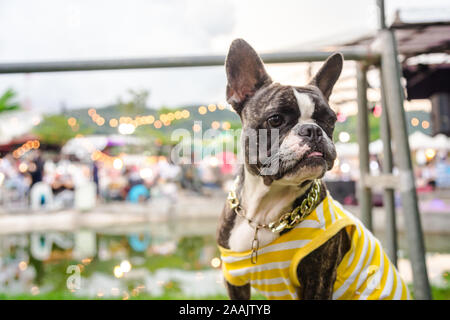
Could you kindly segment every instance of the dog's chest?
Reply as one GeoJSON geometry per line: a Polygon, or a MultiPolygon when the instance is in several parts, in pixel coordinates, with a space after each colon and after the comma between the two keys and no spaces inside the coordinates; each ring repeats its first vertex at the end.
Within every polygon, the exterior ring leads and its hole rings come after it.
{"type": "MultiPolygon", "coordinates": [[[[236,217],[228,239],[228,245],[231,250],[237,252],[247,251],[251,249],[255,234],[256,225],[266,225],[270,222],[277,220],[281,214],[288,211],[291,207],[293,202],[297,197],[306,191],[297,187],[283,186],[274,183],[269,187],[264,184],[261,177],[256,177],[251,175],[246,172],[243,190],[243,207],[245,208],[241,213],[248,219],[236,215],[236,217]],[[253,222],[250,225],[248,218],[253,222]]],[[[257,238],[260,247],[267,245],[275,240],[279,237],[279,233],[274,233],[268,229],[261,227],[257,233],[257,238]]]]}
{"type": "MultiPolygon", "coordinates": [[[[231,231],[229,239],[229,246],[232,251],[237,252],[241,252],[251,250],[255,234],[255,228],[249,225],[248,221],[241,218],[237,218],[234,226],[231,231]]],[[[259,242],[259,247],[265,246],[278,238],[279,234],[271,232],[270,230],[264,228],[260,228],[257,233],[257,238],[259,242]]]]}

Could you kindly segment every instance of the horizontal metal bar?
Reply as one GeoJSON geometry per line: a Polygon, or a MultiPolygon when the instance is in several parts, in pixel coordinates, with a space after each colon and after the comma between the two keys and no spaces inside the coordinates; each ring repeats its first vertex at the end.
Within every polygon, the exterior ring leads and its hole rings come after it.
{"type": "MultiPolygon", "coordinates": [[[[77,71],[109,70],[130,69],[172,68],[191,67],[218,66],[224,65],[226,56],[221,55],[211,55],[207,56],[190,56],[168,57],[142,58],[120,59],[96,60],[62,61],[36,62],[26,62],[0,63],[0,74],[23,73],[50,72],[77,71]]],[[[318,61],[324,61],[333,52],[327,51],[302,51],[298,52],[287,52],[262,54],[261,57],[265,63],[288,63],[318,61]]],[[[346,49],[340,50],[346,60],[377,60],[380,54],[370,52],[367,48],[359,48],[346,49]]]]}
{"type": "Polygon", "coordinates": [[[370,188],[374,188],[391,189],[395,190],[395,189],[400,187],[399,184],[399,177],[391,174],[384,174],[377,176],[373,176],[369,174],[365,174],[362,183],[365,187],[370,188]]]}

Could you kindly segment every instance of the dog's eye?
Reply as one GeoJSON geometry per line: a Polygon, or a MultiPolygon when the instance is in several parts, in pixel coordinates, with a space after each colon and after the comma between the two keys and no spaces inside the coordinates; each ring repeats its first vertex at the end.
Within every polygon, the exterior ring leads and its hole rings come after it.
{"type": "Polygon", "coordinates": [[[272,127],[279,127],[283,122],[283,118],[279,115],[274,115],[267,119],[268,124],[272,127]]]}

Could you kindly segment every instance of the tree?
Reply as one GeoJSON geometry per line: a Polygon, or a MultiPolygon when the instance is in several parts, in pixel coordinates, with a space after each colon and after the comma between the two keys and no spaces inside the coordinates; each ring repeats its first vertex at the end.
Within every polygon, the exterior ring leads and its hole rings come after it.
{"type": "Polygon", "coordinates": [[[118,101],[119,108],[123,114],[130,115],[136,115],[140,113],[145,112],[147,103],[150,93],[146,90],[135,91],[130,89],[128,92],[131,96],[130,101],[124,102],[120,97],[118,101]]]}
{"type": "MultiPolygon", "coordinates": [[[[358,122],[357,116],[348,116],[344,122],[337,122],[333,136],[336,143],[338,141],[339,133],[344,131],[350,134],[350,142],[357,142],[357,120],[358,122]]],[[[370,142],[374,141],[380,138],[380,118],[374,116],[371,112],[369,115],[369,121],[370,133],[369,138],[370,142]]]]}
{"type": "Polygon", "coordinates": [[[18,103],[13,101],[17,94],[16,93],[13,89],[7,89],[5,93],[4,94],[0,96],[0,113],[3,112],[7,111],[16,110],[20,108],[20,107],[18,103]]]}
{"type": "Polygon", "coordinates": [[[33,129],[33,133],[37,135],[42,142],[52,145],[57,145],[62,146],[69,140],[74,137],[78,134],[89,134],[93,132],[92,128],[88,128],[79,123],[75,126],[70,126],[66,117],[61,115],[50,115],[44,117],[43,121],[37,126],[33,129]]]}

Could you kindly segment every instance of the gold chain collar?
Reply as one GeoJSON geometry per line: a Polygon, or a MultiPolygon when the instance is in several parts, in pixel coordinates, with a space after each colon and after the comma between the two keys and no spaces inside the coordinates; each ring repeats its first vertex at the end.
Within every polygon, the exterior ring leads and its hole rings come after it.
{"type": "Polygon", "coordinates": [[[258,230],[262,228],[268,229],[274,233],[279,233],[286,229],[292,229],[312,212],[318,203],[321,188],[319,179],[315,179],[311,188],[308,194],[301,204],[293,210],[282,215],[279,219],[268,224],[259,224],[248,218],[245,215],[236,194],[236,187],[238,179],[237,177],[228,195],[227,200],[232,210],[239,216],[247,220],[249,224],[255,228],[254,238],[252,242],[252,247],[251,262],[256,265],[257,257],[257,251],[259,248],[259,241],[257,237],[258,230]]]}

